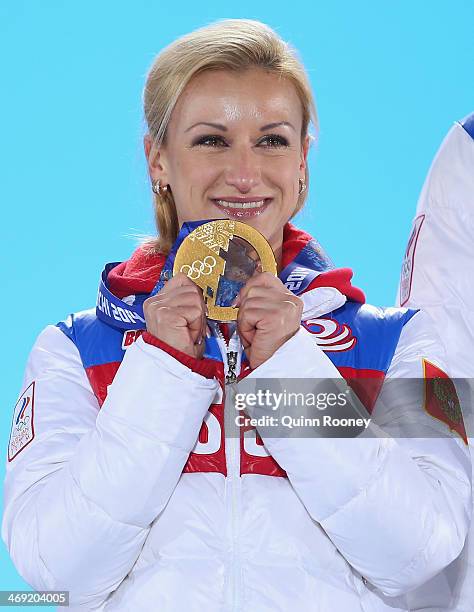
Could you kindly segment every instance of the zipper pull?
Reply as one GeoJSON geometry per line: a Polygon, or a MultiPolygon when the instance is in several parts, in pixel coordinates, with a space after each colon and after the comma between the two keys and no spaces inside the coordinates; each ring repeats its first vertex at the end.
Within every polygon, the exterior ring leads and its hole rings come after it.
{"type": "Polygon", "coordinates": [[[227,358],[228,372],[226,376],[226,384],[231,384],[235,382],[237,378],[235,370],[236,369],[238,353],[233,351],[227,351],[227,358]]]}

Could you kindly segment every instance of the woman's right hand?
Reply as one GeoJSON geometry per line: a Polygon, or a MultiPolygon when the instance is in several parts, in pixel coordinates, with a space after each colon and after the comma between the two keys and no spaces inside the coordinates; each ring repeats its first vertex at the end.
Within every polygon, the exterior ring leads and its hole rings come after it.
{"type": "Polygon", "coordinates": [[[204,351],[204,340],[206,333],[206,308],[201,289],[183,273],[179,273],[166,282],[160,292],[144,301],[143,306],[147,329],[154,337],[183,352],[195,358],[202,358],[204,351]]]}

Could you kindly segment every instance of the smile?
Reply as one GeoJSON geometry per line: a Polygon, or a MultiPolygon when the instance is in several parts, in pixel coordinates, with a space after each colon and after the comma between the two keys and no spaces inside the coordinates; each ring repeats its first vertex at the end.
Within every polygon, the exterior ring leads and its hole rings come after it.
{"type": "Polygon", "coordinates": [[[263,213],[271,202],[271,198],[262,198],[257,200],[255,199],[239,199],[237,202],[236,199],[229,200],[223,199],[214,199],[212,200],[217,207],[231,217],[242,218],[249,218],[254,216],[258,216],[263,213]]]}
{"type": "Polygon", "coordinates": [[[216,204],[225,208],[243,209],[256,208],[262,207],[267,200],[263,199],[258,201],[240,202],[235,202],[223,200],[215,200],[216,204]]]}

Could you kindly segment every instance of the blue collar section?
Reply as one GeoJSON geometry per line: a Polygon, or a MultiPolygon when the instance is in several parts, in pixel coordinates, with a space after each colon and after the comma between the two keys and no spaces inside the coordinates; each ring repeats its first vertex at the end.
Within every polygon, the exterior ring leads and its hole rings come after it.
{"type": "Polygon", "coordinates": [[[110,326],[126,330],[135,330],[144,329],[146,325],[143,310],[143,301],[149,296],[144,296],[143,299],[132,305],[126,303],[114,295],[107,287],[107,278],[110,271],[121,262],[114,262],[106,265],[102,273],[98,292],[96,308],[96,314],[99,319],[110,326]]]}
{"type": "MultiPolygon", "coordinates": [[[[143,302],[149,297],[159,292],[163,287],[165,282],[172,277],[172,273],[176,252],[186,236],[197,227],[211,220],[203,220],[184,223],[162,269],[158,282],[150,294],[141,294],[134,296],[133,304],[127,303],[114,295],[108,288],[108,273],[121,262],[115,262],[107,264],[102,273],[97,296],[96,313],[99,319],[112,327],[127,330],[140,330],[145,328],[145,320],[143,310],[143,302]]],[[[334,269],[334,265],[324,252],[317,240],[313,239],[302,248],[293,261],[288,264],[279,274],[280,279],[286,287],[296,295],[303,293],[315,278],[323,272],[334,269]]]]}
{"type": "Polygon", "coordinates": [[[474,113],[473,113],[464,118],[460,123],[461,125],[464,129],[470,136],[473,140],[474,138],[474,113]]]}
{"type": "Polygon", "coordinates": [[[150,294],[152,296],[158,293],[163,287],[166,281],[172,278],[173,274],[173,270],[176,254],[184,239],[195,229],[205,223],[212,221],[213,220],[199,220],[201,221],[186,222],[183,224],[179,232],[176,240],[167,258],[163,267],[158,281],[150,294]]]}
{"type": "Polygon", "coordinates": [[[280,272],[279,277],[285,286],[296,295],[303,293],[315,278],[322,273],[335,268],[331,260],[327,257],[318,241],[312,238],[300,251],[292,262],[291,262],[280,272]]]}

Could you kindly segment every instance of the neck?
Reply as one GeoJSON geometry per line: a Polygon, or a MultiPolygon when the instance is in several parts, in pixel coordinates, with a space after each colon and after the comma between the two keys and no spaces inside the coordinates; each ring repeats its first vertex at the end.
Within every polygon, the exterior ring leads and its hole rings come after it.
{"type": "Polygon", "coordinates": [[[269,238],[268,241],[273,251],[277,266],[277,270],[279,274],[281,270],[282,255],[283,235],[283,229],[278,236],[269,238]]]}
{"type": "Polygon", "coordinates": [[[277,266],[277,272],[280,273],[282,268],[281,264],[282,258],[282,244],[280,244],[278,248],[276,248],[272,247],[274,253],[277,266]]]}

